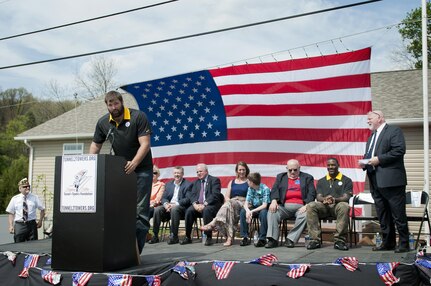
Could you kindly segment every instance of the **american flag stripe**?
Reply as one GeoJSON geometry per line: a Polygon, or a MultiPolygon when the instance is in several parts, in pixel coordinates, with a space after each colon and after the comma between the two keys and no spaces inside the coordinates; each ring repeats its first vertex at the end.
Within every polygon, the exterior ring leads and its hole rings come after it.
{"type": "Polygon", "coordinates": [[[370,78],[369,74],[362,74],[358,75],[342,76],[324,79],[303,81],[287,83],[281,83],[277,85],[277,83],[261,83],[259,84],[253,83],[245,85],[231,85],[219,86],[219,90],[222,96],[233,94],[238,94],[240,93],[244,95],[257,93],[262,94],[285,93],[295,93],[307,90],[312,90],[316,92],[322,91],[347,89],[356,88],[362,88],[370,86],[370,78]]]}
{"type": "Polygon", "coordinates": [[[295,116],[326,116],[337,115],[335,116],[358,114],[363,115],[364,110],[370,110],[371,104],[365,104],[361,102],[345,102],[341,103],[319,103],[303,105],[305,104],[282,104],[261,106],[251,105],[247,105],[225,106],[226,114],[228,116],[232,115],[237,116],[253,116],[259,114],[268,114],[268,116],[281,116],[286,115],[286,111],[290,109],[295,110],[289,114],[295,116]]]}
{"type": "Polygon", "coordinates": [[[264,183],[271,187],[277,174],[285,171],[285,165],[288,159],[295,158],[299,160],[303,171],[312,174],[317,180],[326,174],[326,158],[335,157],[340,160],[341,172],[353,179],[355,192],[363,191],[366,174],[358,167],[357,160],[362,158],[369,132],[366,123],[366,114],[371,108],[371,94],[369,69],[371,49],[367,49],[339,54],[276,62],[241,65],[191,73],[123,86],[124,90],[134,95],[141,110],[146,113],[152,125],[152,150],[154,162],[160,168],[161,178],[167,180],[172,178],[172,166],[180,165],[185,167],[185,178],[195,178],[195,167],[198,162],[208,164],[210,174],[220,178],[224,188],[232,177],[235,163],[240,160],[246,161],[252,170],[262,173],[264,183]]]}
{"type": "MultiPolygon", "coordinates": [[[[304,104],[333,103],[356,102],[363,102],[363,104],[369,104],[363,99],[371,100],[371,93],[369,88],[354,88],[356,89],[333,90],[316,92],[288,93],[266,94],[247,94],[247,103],[250,105],[256,105],[261,104],[275,106],[278,104],[286,104],[293,105],[304,104]]],[[[237,95],[223,96],[223,102],[226,107],[230,107],[232,105],[242,105],[244,96],[241,94],[237,95]]],[[[296,112],[294,109],[292,112],[296,112]]]]}
{"type": "Polygon", "coordinates": [[[299,71],[325,67],[336,65],[345,65],[348,63],[368,62],[369,60],[370,53],[369,49],[363,49],[353,52],[355,53],[347,53],[328,55],[321,57],[313,57],[297,59],[293,59],[288,61],[284,61],[268,63],[264,65],[258,64],[250,64],[238,66],[234,66],[223,68],[223,70],[217,69],[212,70],[213,77],[223,76],[227,74],[249,74],[266,73],[290,71],[299,71]]]}

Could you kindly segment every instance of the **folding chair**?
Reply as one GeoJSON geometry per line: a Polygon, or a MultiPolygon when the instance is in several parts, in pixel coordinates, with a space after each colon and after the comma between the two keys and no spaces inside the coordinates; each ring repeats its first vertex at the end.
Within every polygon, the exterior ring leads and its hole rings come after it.
{"type": "Polygon", "coordinates": [[[355,247],[357,244],[357,236],[356,236],[358,232],[356,228],[356,221],[378,221],[378,217],[376,216],[356,216],[355,207],[355,206],[362,205],[374,205],[374,201],[372,200],[371,195],[368,197],[364,197],[364,195],[358,194],[353,197],[351,209],[350,226],[350,245],[352,245],[352,240],[353,242],[352,236],[354,237],[354,241],[355,247]]]}
{"type": "MultiPolygon", "coordinates": [[[[420,221],[420,225],[415,245],[415,249],[417,249],[424,221],[426,221],[428,225],[428,230],[431,230],[431,226],[429,217],[428,208],[429,199],[429,195],[426,191],[422,191],[421,194],[420,207],[424,210],[421,212],[421,216],[417,216],[409,215],[407,217],[408,221],[420,221]]],[[[406,205],[411,205],[412,203],[412,192],[406,192],[406,205]]]]}

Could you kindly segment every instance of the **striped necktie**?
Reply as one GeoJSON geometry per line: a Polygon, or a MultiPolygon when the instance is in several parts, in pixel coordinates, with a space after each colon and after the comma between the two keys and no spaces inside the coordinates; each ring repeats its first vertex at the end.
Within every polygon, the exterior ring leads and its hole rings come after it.
{"type": "Polygon", "coordinates": [[[23,220],[25,223],[28,219],[28,207],[27,203],[26,196],[24,196],[23,205],[23,220]]]}

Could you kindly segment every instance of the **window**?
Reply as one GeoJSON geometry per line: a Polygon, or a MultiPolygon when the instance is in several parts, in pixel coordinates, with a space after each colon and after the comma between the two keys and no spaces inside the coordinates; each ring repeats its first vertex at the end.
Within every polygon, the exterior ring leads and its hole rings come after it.
{"type": "Polygon", "coordinates": [[[64,144],[63,145],[63,155],[83,155],[84,143],[66,143],[64,144]]]}

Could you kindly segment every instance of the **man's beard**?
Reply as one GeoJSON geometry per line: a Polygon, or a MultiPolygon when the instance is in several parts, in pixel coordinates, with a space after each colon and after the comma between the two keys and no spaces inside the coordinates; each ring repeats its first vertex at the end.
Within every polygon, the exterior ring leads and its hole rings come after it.
{"type": "Polygon", "coordinates": [[[124,113],[124,106],[122,106],[120,110],[114,110],[111,112],[110,113],[113,118],[117,118],[123,115],[124,113]]]}

